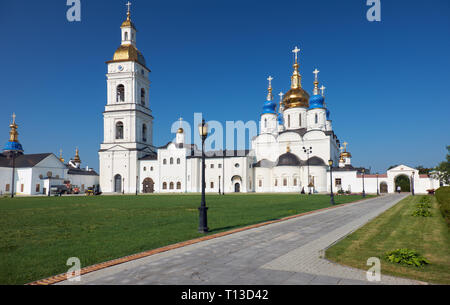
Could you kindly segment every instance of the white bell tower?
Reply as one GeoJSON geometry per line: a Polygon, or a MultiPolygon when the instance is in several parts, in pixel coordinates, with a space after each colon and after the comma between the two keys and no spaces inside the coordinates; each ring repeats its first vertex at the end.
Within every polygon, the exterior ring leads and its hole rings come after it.
{"type": "Polygon", "coordinates": [[[114,54],[113,60],[107,62],[108,67],[107,80],[107,104],[103,113],[104,121],[104,138],[99,152],[100,166],[100,188],[103,193],[133,193],[140,190],[139,163],[140,158],[153,152],[153,118],[149,102],[149,90],[150,86],[149,75],[150,71],[147,67],[144,57],[136,47],[136,29],[130,18],[130,5],[128,1],[127,19],[121,25],[121,44],[114,54]]]}

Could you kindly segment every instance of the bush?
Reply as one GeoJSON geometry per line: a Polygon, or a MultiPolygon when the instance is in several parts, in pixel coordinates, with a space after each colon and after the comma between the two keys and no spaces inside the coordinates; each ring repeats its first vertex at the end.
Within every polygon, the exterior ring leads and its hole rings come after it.
{"type": "Polygon", "coordinates": [[[393,263],[395,263],[403,265],[407,265],[411,266],[420,267],[424,265],[429,264],[429,261],[414,250],[406,249],[407,248],[403,249],[399,249],[389,252],[385,254],[385,258],[389,261],[393,263]]]}
{"type": "Polygon", "coordinates": [[[427,203],[420,203],[415,206],[419,209],[429,209],[431,208],[431,204],[427,203]]]}
{"type": "Polygon", "coordinates": [[[435,192],[435,196],[439,204],[440,210],[448,225],[450,226],[450,186],[446,186],[448,187],[441,187],[435,192]]]}
{"type": "Polygon", "coordinates": [[[428,209],[424,208],[417,208],[412,214],[412,216],[429,217],[433,216],[432,215],[431,213],[428,209]]]}

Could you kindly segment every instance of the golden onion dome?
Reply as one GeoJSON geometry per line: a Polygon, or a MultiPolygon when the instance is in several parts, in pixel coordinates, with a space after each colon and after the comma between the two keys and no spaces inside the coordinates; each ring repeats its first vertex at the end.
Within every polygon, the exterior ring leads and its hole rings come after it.
{"type": "Polygon", "coordinates": [[[127,13],[127,19],[122,23],[121,28],[127,27],[131,27],[135,30],[137,31],[135,26],[131,20],[131,14],[129,10],[127,13]]]}
{"type": "Polygon", "coordinates": [[[341,158],[345,157],[346,158],[351,158],[352,156],[350,152],[344,151],[346,152],[342,152],[341,154],[341,158]]]}
{"type": "Polygon", "coordinates": [[[291,89],[284,95],[283,100],[284,109],[294,108],[298,107],[302,107],[309,108],[309,94],[302,88],[301,81],[301,76],[299,70],[299,65],[297,59],[297,53],[301,50],[296,47],[293,51],[295,54],[295,62],[293,66],[294,69],[291,78],[291,89]]]}
{"type": "Polygon", "coordinates": [[[183,128],[179,128],[177,131],[177,133],[182,134],[180,133],[184,133],[184,132],[183,128]]]}
{"type": "Polygon", "coordinates": [[[134,61],[139,63],[144,66],[146,66],[145,58],[142,54],[134,45],[130,44],[124,44],[126,45],[121,45],[116,51],[114,54],[112,62],[130,61],[134,61]]]}
{"type": "Polygon", "coordinates": [[[309,95],[306,91],[301,88],[293,88],[295,89],[291,89],[284,95],[283,100],[284,109],[294,108],[299,107],[303,107],[308,108],[309,106],[309,95]]]}

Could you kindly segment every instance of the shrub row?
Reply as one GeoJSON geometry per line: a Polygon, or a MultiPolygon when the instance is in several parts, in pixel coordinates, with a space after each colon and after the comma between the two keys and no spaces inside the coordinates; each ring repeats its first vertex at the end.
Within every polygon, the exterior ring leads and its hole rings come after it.
{"type": "Polygon", "coordinates": [[[435,195],[440,207],[440,210],[446,221],[449,226],[450,226],[450,186],[445,186],[447,187],[440,187],[435,193],[435,195]]]}

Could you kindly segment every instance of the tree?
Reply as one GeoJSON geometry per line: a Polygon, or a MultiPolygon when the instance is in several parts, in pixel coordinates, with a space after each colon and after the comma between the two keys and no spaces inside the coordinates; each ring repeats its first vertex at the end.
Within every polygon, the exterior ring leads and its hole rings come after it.
{"type": "Polygon", "coordinates": [[[429,175],[431,171],[435,170],[432,168],[426,168],[421,165],[420,165],[415,168],[418,170],[419,170],[419,174],[424,175],[424,174],[429,175]]]}
{"type": "Polygon", "coordinates": [[[450,184],[450,146],[447,146],[447,150],[446,161],[441,162],[435,169],[437,172],[438,177],[440,180],[446,184],[450,184]]]}
{"type": "Polygon", "coordinates": [[[388,168],[387,170],[389,170],[398,166],[399,166],[398,163],[397,165],[393,165],[388,168]]]}

